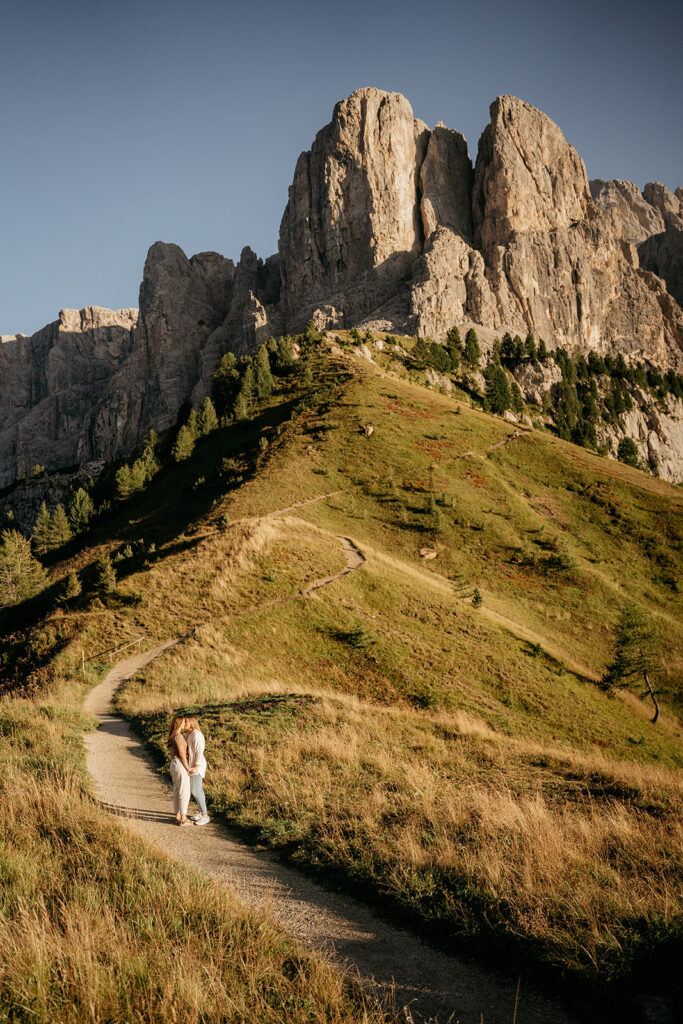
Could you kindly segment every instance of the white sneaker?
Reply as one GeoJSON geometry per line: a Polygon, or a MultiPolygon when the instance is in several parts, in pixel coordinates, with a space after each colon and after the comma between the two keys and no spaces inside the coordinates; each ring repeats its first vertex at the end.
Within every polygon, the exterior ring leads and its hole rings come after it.
{"type": "Polygon", "coordinates": [[[194,820],[194,824],[199,826],[208,824],[211,820],[208,815],[203,815],[198,817],[198,818],[194,820]]]}
{"type": "Polygon", "coordinates": [[[202,818],[203,816],[201,812],[191,816],[191,821],[195,822],[202,818]]]}

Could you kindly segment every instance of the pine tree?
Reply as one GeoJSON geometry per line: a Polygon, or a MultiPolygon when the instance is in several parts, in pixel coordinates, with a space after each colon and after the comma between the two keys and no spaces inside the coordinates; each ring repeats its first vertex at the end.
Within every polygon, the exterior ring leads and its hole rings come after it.
{"type": "Polygon", "coordinates": [[[271,371],[267,348],[265,345],[261,345],[257,352],[254,362],[255,368],[255,384],[256,394],[259,399],[264,399],[268,397],[272,394],[274,383],[271,371]]]}
{"type": "Polygon", "coordinates": [[[219,415],[224,415],[232,406],[239,388],[240,375],[234,353],[228,352],[220,359],[212,379],[212,394],[216,409],[219,415]]]}
{"type": "Polygon", "coordinates": [[[47,585],[47,574],[38,560],[32,555],[30,541],[16,530],[5,530],[0,536],[0,606],[13,605],[34,596],[47,585]]]}
{"type": "Polygon", "coordinates": [[[453,326],[447,333],[446,338],[446,344],[447,348],[457,348],[460,352],[462,348],[462,343],[459,329],[457,326],[453,326]]]}
{"type": "Polygon", "coordinates": [[[615,644],[615,656],[613,661],[608,667],[602,684],[606,688],[625,687],[634,676],[642,676],[654,705],[653,724],[658,720],[660,709],[650,679],[650,674],[654,668],[660,645],[659,639],[647,618],[635,604],[629,602],[622,607],[614,632],[615,644]]]}
{"type": "Polygon", "coordinates": [[[513,411],[518,417],[524,414],[524,403],[522,393],[517,381],[513,380],[511,384],[511,403],[513,411]]]}
{"type": "Polygon", "coordinates": [[[637,446],[634,440],[630,437],[626,436],[620,440],[618,447],[617,454],[618,460],[634,468],[639,468],[639,455],[637,446]]]}
{"type": "Polygon", "coordinates": [[[532,333],[528,333],[525,340],[525,352],[530,361],[536,362],[538,357],[534,336],[532,333]]]}
{"type": "Polygon", "coordinates": [[[38,516],[35,523],[32,535],[32,541],[35,552],[40,555],[44,555],[50,549],[51,533],[51,517],[45,502],[43,501],[40,508],[38,516]]]}
{"type": "Polygon", "coordinates": [[[116,591],[116,572],[112,564],[109,554],[105,553],[97,560],[96,567],[96,584],[99,591],[104,594],[110,594],[116,591]]]}
{"type": "Polygon", "coordinates": [[[199,411],[198,420],[198,425],[201,436],[206,436],[218,428],[218,420],[214,406],[209,396],[206,396],[199,411]]]}
{"type": "Polygon", "coordinates": [[[486,384],[486,407],[490,411],[499,415],[511,407],[511,395],[507,375],[501,366],[491,362],[484,371],[484,376],[486,384]]]}
{"type": "Polygon", "coordinates": [[[459,369],[461,363],[463,350],[460,334],[458,327],[454,326],[448,332],[446,338],[446,351],[450,360],[450,371],[455,374],[459,369]]]}
{"type": "Polygon", "coordinates": [[[172,456],[175,462],[181,462],[187,460],[192,454],[194,449],[195,441],[191,431],[187,425],[183,425],[179,431],[172,449],[172,456]]]}
{"type": "Polygon", "coordinates": [[[127,463],[125,464],[116,471],[115,478],[115,495],[118,500],[126,500],[133,492],[133,483],[131,475],[131,470],[127,463]]]}
{"type": "Polygon", "coordinates": [[[193,441],[196,441],[200,435],[199,424],[196,411],[192,408],[189,413],[188,418],[186,422],[186,426],[189,431],[193,441]]]}
{"type": "Polygon", "coordinates": [[[471,327],[466,334],[465,345],[465,360],[473,371],[478,368],[481,354],[476,331],[471,327]]]}
{"type": "Polygon", "coordinates": [[[95,511],[92,499],[88,493],[84,488],[80,487],[71,496],[68,503],[68,518],[72,529],[75,534],[80,533],[86,530],[95,511]]]}
{"type": "Polygon", "coordinates": [[[71,571],[66,578],[62,586],[59,599],[61,603],[65,604],[69,601],[79,596],[82,590],[79,578],[75,571],[71,571]]]}
{"type": "Polygon", "coordinates": [[[541,338],[538,345],[538,359],[541,363],[545,363],[548,358],[548,353],[545,341],[541,338]]]}
{"type": "Polygon", "coordinates": [[[131,491],[134,492],[142,491],[145,487],[149,478],[148,467],[144,459],[140,458],[134,462],[130,470],[130,477],[131,491]]]}
{"type": "Polygon", "coordinates": [[[289,370],[296,360],[296,353],[293,340],[290,336],[283,336],[278,338],[276,344],[274,352],[274,368],[278,374],[284,374],[289,370]]]}
{"type": "Polygon", "coordinates": [[[253,362],[250,358],[243,362],[239,389],[237,395],[237,399],[242,398],[248,410],[252,405],[254,401],[256,383],[253,362]]]}
{"type": "Polygon", "coordinates": [[[161,467],[158,456],[159,440],[158,434],[151,429],[144,442],[143,451],[141,458],[144,463],[146,472],[146,481],[151,480],[154,475],[159,471],[161,467]]]}
{"type": "Polygon", "coordinates": [[[243,395],[239,394],[236,399],[233,408],[233,418],[235,422],[239,422],[248,418],[249,412],[246,401],[243,395]]]}
{"type": "Polygon", "coordinates": [[[64,544],[71,538],[71,530],[66,513],[62,505],[58,504],[52,516],[50,535],[50,548],[56,548],[60,547],[64,544]]]}

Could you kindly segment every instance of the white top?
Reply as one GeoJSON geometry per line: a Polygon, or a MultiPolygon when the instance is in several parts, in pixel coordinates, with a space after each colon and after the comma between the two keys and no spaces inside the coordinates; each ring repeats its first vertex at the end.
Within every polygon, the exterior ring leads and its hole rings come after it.
{"type": "Polygon", "coordinates": [[[206,773],[207,763],[204,755],[205,745],[205,738],[200,729],[196,728],[190,732],[187,738],[188,755],[188,762],[191,768],[197,766],[199,775],[204,778],[206,773]]]}

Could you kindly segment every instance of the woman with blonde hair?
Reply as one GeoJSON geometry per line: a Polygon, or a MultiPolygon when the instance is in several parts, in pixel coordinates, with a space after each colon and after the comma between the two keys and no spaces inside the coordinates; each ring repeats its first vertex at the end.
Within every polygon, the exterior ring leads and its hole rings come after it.
{"type": "Polygon", "coordinates": [[[190,787],[189,766],[187,760],[187,744],[182,732],[185,725],[185,716],[175,715],[168,733],[167,743],[171,757],[170,766],[170,771],[173,782],[173,803],[178,825],[185,826],[192,824],[187,817],[187,813],[190,796],[190,787]]]}

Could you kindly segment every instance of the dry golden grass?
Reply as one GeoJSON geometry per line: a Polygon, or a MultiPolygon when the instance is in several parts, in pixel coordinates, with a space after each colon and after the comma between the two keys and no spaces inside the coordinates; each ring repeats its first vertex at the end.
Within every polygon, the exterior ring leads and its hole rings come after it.
{"type": "MultiPolygon", "coordinates": [[[[417,918],[436,922],[443,931],[487,938],[491,931],[542,950],[545,960],[590,975],[619,975],[675,932],[682,907],[680,891],[683,878],[683,788],[678,774],[658,767],[615,762],[604,756],[495,734],[486,723],[464,712],[420,714],[405,708],[368,707],[351,696],[283,694],[282,687],[258,698],[243,689],[233,703],[198,709],[208,738],[211,766],[206,785],[215,809],[254,833],[261,842],[285,848],[296,861],[343,874],[390,899],[417,918]]],[[[141,714],[137,721],[160,748],[165,715],[141,714]]],[[[143,691],[159,687],[158,669],[149,667],[143,691]]]]}
{"type": "Polygon", "coordinates": [[[64,705],[6,699],[0,700],[0,836],[0,1021],[72,1024],[99,1021],[136,1021],[160,1024],[261,1021],[376,1023],[383,1019],[342,977],[288,940],[263,916],[250,914],[224,889],[156,855],[92,801],[83,785],[83,760],[78,728],[84,725],[72,702],[81,696],[80,686],[62,694],[64,705]]]}

